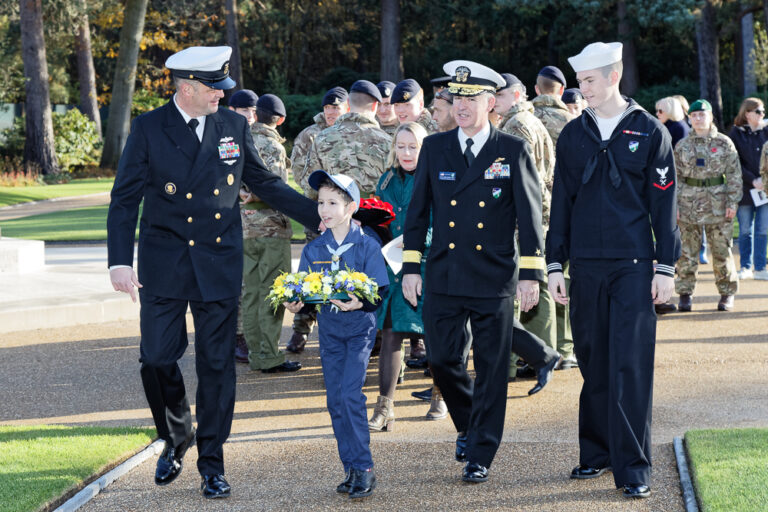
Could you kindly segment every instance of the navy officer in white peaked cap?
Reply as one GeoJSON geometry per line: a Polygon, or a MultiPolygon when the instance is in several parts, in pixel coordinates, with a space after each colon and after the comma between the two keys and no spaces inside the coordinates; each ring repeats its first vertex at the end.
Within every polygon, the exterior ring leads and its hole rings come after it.
{"type": "Polygon", "coordinates": [[[266,169],[255,148],[246,118],[218,105],[224,90],[236,86],[228,74],[231,47],[216,47],[189,47],[167,58],[166,64],[173,76],[176,92],[168,103],[135,119],[120,160],[108,214],[108,257],[113,287],[136,298],[137,287],[141,306],[140,374],[159,437],[167,443],[157,463],[155,481],[159,486],[171,483],[181,471],[184,453],[196,440],[202,494],[207,498],[229,497],[230,487],[224,478],[223,445],[230,432],[235,399],[234,341],[243,267],[242,234],[237,195],[242,182],[264,201],[315,231],[319,225],[316,204],[285,185],[279,177],[266,169]],[[189,306],[195,326],[195,358],[198,380],[196,399],[197,430],[193,429],[190,406],[178,362],[188,346],[185,316],[189,306]],[[139,206],[143,199],[143,213],[139,221],[138,276],[132,268],[135,236],[139,206]]]}
{"type": "Polygon", "coordinates": [[[498,131],[490,124],[488,115],[495,105],[495,91],[506,83],[500,75],[488,67],[469,61],[452,61],[444,65],[444,71],[452,77],[447,87],[455,99],[451,109],[459,128],[426,137],[420,154],[412,198],[407,217],[404,237],[403,294],[413,306],[423,288],[419,270],[426,235],[432,215],[433,238],[426,264],[423,311],[429,358],[436,385],[440,387],[458,433],[456,459],[466,462],[462,477],[467,482],[484,482],[502,438],[506,405],[509,359],[513,340],[514,298],[519,297],[522,311],[528,311],[538,303],[538,281],[544,278],[541,193],[536,168],[526,145],[521,139],[498,131]],[[463,348],[468,341],[464,329],[469,318],[473,339],[476,376],[474,384],[463,362],[463,348]],[[515,226],[519,228],[519,255],[515,243],[515,226]]]}
{"type": "Polygon", "coordinates": [[[614,483],[628,499],[650,497],[651,453],[651,420],[656,316],[653,305],[667,302],[674,288],[674,265],[680,254],[680,239],[676,219],[676,178],[670,134],[659,121],[631,99],[621,95],[618,88],[622,73],[622,43],[591,43],[578,55],[569,59],[588,107],[579,118],[566,125],[558,139],[549,232],[545,243],[550,293],[562,305],[568,302],[562,268],[570,260],[570,308],[574,347],[584,381],[580,397],[579,424],[580,461],[570,474],[573,479],[592,479],[612,468],[614,483]]]}

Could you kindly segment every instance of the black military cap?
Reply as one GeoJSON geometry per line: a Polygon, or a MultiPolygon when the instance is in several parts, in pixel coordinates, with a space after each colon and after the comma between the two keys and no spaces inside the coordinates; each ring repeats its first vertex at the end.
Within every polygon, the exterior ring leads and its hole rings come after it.
{"type": "Polygon", "coordinates": [[[436,93],[434,97],[436,99],[441,99],[448,102],[448,103],[453,104],[453,95],[446,89],[442,89],[436,93]]]}
{"type": "Polygon", "coordinates": [[[390,81],[381,81],[376,85],[383,99],[384,98],[389,98],[392,94],[395,87],[394,83],[390,81]]]}
{"type": "Polygon", "coordinates": [[[498,91],[504,90],[511,87],[513,85],[522,85],[524,90],[525,88],[524,84],[514,75],[510,73],[501,73],[502,78],[505,80],[505,85],[499,88],[498,91]]]}
{"type": "Polygon", "coordinates": [[[280,98],[272,94],[265,94],[259,98],[256,104],[258,110],[262,110],[271,114],[283,117],[286,116],[285,106],[280,98]]]}
{"type": "Polygon", "coordinates": [[[326,92],[325,96],[323,98],[321,107],[328,105],[339,105],[348,101],[348,93],[344,88],[340,87],[334,87],[326,92]]]}
{"type": "Polygon", "coordinates": [[[539,71],[538,76],[542,76],[549,79],[556,81],[560,83],[564,86],[566,86],[566,80],[564,75],[560,69],[554,66],[546,66],[539,71]]]}
{"type": "Polygon", "coordinates": [[[436,78],[430,79],[430,83],[431,83],[433,87],[443,88],[447,87],[449,82],[450,82],[452,77],[450,76],[443,76],[436,78]]]}
{"type": "Polygon", "coordinates": [[[578,88],[571,88],[565,90],[562,96],[562,101],[566,104],[575,104],[576,102],[584,99],[582,94],[578,88]]]}
{"type": "Polygon", "coordinates": [[[405,79],[397,84],[392,94],[390,101],[393,104],[406,102],[414,98],[422,89],[416,80],[412,79],[405,79]]]}
{"type": "Polygon", "coordinates": [[[382,101],[382,97],[380,93],[378,88],[372,82],[365,80],[359,80],[354,82],[350,88],[350,92],[354,92],[366,94],[370,96],[380,103],[382,101]]]}
{"type": "Polygon", "coordinates": [[[230,98],[228,104],[230,107],[237,108],[242,108],[255,107],[259,98],[255,92],[249,89],[243,89],[234,93],[230,98]]]}

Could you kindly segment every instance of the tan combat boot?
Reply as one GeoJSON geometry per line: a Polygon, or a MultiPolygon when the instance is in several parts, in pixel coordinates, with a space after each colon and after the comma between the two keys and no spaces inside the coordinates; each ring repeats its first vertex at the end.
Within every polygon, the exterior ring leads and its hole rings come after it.
{"type": "Polygon", "coordinates": [[[430,408],[425,417],[429,420],[437,420],[445,418],[448,414],[448,410],[446,404],[438,387],[435,384],[432,391],[432,397],[430,403],[430,408]]]}
{"type": "Polygon", "coordinates": [[[378,396],[376,405],[371,420],[368,422],[370,431],[392,431],[395,419],[393,401],[385,396],[378,396]]]}

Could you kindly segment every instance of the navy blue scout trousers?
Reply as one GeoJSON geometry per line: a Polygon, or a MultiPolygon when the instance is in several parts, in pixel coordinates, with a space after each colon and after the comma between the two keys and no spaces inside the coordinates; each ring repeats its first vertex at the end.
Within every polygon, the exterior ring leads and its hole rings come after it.
{"type": "Polygon", "coordinates": [[[612,466],[616,487],[628,484],[650,484],[651,460],[651,420],[656,317],[651,296],[651,284],[654,272],[651,260],[623,260],[583,259],[571,261],[570,311],[575,351],[584,381],[580,397],[579,424],[580,464],[593,467],[612,466]]]}
{"type": "Polygon", "coordinates": [[[237,297],[213,302],[201,302],[164,298],[145,293],[140,290],[141,307],[140,318],[141,334],[140,355],[142,382],[158,433],[158,437],[175,446],[183,442],[191,430],[191,413],[182,375],[177,362],[183,355],[188,345],[185,317],[188,303],[192,313],[195,329],[195,361],[198,380],[196,399],[198,470],[203,475],[224,474],[222,446],[230,434],[235,400],[235,382],[234,353],[237,322],[237,297]]]}

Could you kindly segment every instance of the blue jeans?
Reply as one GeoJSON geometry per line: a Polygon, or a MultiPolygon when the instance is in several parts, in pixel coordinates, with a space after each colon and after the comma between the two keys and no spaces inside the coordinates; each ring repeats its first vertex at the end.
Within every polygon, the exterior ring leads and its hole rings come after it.
{"type": "Polygon", "coordinates": [[[737,212],[737,216],[739,224],[739,234],[738,238],[740,257],[740,267],[743,269],[748,269],[752,267],[753,251],[754,253],[754,271],[766,270],[766,249],[768,245],[768,203],[759,207],[752,205],[740,205],[737,212]],[[753,231],[754,233],[754,252],[753,249],[753,231]]]}

